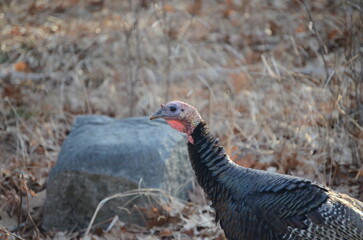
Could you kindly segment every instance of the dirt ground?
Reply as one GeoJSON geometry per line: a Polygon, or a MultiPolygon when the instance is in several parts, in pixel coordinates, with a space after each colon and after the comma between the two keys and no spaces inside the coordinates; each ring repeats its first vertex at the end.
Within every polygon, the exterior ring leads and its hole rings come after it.
{"type": "MultiPolygon", "coordinates": [[[[41,227],[43,202],[46,194],[46,181],[49,171],[55,163],[61,146],[69,131],[74,117],[80,114],[102,114],[118,118],[134,116],[149,116],[160,104],[173,99],[179,99],[196,106],[214,133],[218,135],[233,160],[243,166],[310,178],[363,201],[363,59],[362,55],[363,33],[363,5],[360,0],[268,1],[246,0],[242,1],[224,0],[165,1],[67,0],[5,0],[0,2],[0,231],[0,239],[77,239],[84,233],[44,232],[41,227]]],[[[222,231],[213,221],[213,213],[199,189],[190,194],[191,202],[171,201],[164,212],[150,210],[151,219],[158,219],[162,214],[170,216],[161,226],[150,221],[149,228],[129,227],[117,220],[111,222],[108,230],[93,228],[93,232],[83,239],[224,239],[222,231]]]]}

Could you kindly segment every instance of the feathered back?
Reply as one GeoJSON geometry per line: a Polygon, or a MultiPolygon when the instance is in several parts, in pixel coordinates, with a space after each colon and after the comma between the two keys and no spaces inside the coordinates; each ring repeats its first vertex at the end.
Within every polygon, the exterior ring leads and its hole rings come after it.
{"type": "Polygon", "coordinates": [[[241,167],[232,162],[219,142],[210,132],[205,123],[201,122],[194,130],[192,134],[194,144],[188,143],[189,156],[198,181],[207,194],[216,210],[216,220],[220,222],[228,239],[244,239],[248,240],[259,239],[273,240],[284,239],[345,239],[350,240],[357,239],[363,239],[363,218],[362,209],[352,205],[362,206],[362,203],[345,195],[335,193],[329,189],[310,180],[241,167]]]}

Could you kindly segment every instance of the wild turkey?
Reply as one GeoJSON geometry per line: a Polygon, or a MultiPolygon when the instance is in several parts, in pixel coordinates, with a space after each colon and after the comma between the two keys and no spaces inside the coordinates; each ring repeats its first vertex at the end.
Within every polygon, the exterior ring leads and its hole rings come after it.
{"type": "Polygon", "coordinates": [[[326,239],[363,240],[363,203],[344,194],[340,194],[311,180],[242,167],[232,162],[222,146],[219,145],[219,141],[213,136],[195,108],[185,103],[178,101],[174,101],[161,105],[161,109],[152,115],[149,119],[164,118],[169,125],[179,131],[188,134],[188,148],[190,160],[198,181],[210,199],[216,211],[216,221],[219,221],[228,239],[259,240],[296,239],[326,239]]]}

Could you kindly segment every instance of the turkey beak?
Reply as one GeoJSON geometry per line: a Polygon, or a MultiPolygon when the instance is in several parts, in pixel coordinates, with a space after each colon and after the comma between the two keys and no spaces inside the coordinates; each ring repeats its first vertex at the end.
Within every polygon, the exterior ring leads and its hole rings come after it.
{"type": "Polygon", "coordinates": [[[161,105],[161,108],[150,117],[150,120],[152,120],[160,118],[166,117],[165,113],[164,115],[165,111],[165,106],[163,105],[161,105]]]}

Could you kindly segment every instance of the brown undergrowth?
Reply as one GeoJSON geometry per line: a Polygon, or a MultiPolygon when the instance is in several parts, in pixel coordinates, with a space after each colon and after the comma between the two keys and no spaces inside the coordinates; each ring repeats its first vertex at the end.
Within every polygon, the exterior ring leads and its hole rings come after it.
{"type": "MultiPolygon", "coordinates": [[[[0,239],[71,239],[79,237],[83,233],[44,233],[41,228],[42,208],[46,190],[46,179],[76,114],[104,114],[119,118],[150,115],[160,103],[173,99],[180,99],[195,105],[221,140],[233,159],[240,165],[315,179],[337,190],[363,200],[363,96],[362,43],[363,35],[362,2],[353,0],[341,1],[270,1],[266,3],[254,0],[242,1],[187,1],[43,0],[8,0],[0,2],[0,158],[1,162],[0,177],[0,239]]],[[[223,238],[222,233],[212,221],[213,215],[198,187],[190,196],[191,202],[187,203],[177,200],[165,202],[162,209],[142,209],[150,215],[150,228],[127,227],[124,223],[111,219],[109,231],[93,229],[87,239],[132,239],[174,239],[223,238]],[[169,220],[160,225],[154,221],[165,215],[169,220]]]]}

